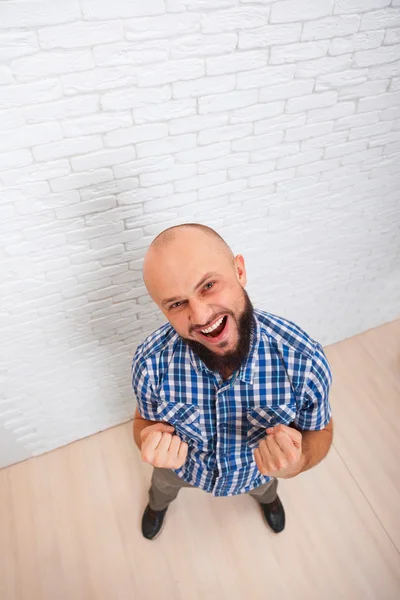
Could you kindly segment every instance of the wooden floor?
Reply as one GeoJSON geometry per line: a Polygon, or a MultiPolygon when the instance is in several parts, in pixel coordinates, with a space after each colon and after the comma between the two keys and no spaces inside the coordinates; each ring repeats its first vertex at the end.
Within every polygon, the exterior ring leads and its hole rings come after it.
{"type": "Polygon", "coordinates": [[[287,512],[287,528],[281,535],[273,535],[264,524],[257,505],[251,497],[215,498],[198,490],[183,490],[168,512],[166,526],[160,538],[153,542],[144,541],[140,532],[141,515],[146,504],[151,468],[142,463],[131,437],[131,424],[122,425],[49,454],[0,470],[0,600],[229,600],[400,600],[400,320],[326,348],[334,375],[332,398],[335,422],[335,441],[328,457],[319,467],[296,478],[280,483],[280,494],[287,512]]]}

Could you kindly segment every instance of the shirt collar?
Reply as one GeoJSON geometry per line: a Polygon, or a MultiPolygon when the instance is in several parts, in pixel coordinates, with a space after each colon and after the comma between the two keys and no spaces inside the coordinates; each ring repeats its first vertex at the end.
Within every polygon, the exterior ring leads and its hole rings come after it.
{"type": "MultiPolygon", "coordinates": [[[[249,351],[246,360],[242,364],[237,374],[237,378],[249,384],[253,384],[255,371],[257,363],[260,338],[260,325],[255,314],[254,313],[252,329],[250,336],[250,340],[249,351]]],[[[187,346],[190,361],[197,374],[201,372],[206,372],[216,374],[206,367],[206,366],[197,355],[193,351],[189,346],[187,346]]]]}

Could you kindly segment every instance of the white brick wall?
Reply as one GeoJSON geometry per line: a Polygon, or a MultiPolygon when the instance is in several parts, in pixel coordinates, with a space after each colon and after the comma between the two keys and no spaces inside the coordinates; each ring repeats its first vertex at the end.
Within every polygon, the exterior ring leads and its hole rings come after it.
{"type": "Polygon", "coordinates": [[[163,320],[143,289],[140,270],[144,251],[154,236],[168,225],[195,220],[216,227],[248,262],[250,295],[257,306],[293,319],[326,345],[399,316],[400,280],[398,251],[400,209],[400,0],[112,0],[10,0],[0,3],[0,285],[1,309],[0,408],[1,466],[54,448],[132,417],[134,401],[130,385],[130,361],[137,343],[163,320]]]}

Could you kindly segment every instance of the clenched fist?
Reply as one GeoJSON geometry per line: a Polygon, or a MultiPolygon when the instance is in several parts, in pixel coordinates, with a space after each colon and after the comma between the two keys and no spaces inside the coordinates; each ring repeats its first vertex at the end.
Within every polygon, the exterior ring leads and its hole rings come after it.
{"type": "Polygon", "coordinates": [[[172,426],[161,423],[156,424],[143,428],[140,434],[141,440],[141,454],[142,460],[156,467],[161,468],[177,469],[183,466],[187,456],[188,448],[187,443],[183,442],[177,435],[173,435],[174,429],[172,426]]]}
{"type": "Polygon", "coordinates": [[[298,474],[302,469],[304,465],[304,460],[302,452],[302,434],[298,431],[285,425],[281,424],[266,430],[267,437],[260,441],[259,447],[254,452],[254,456],[258,469],[262,475],[272,477],[289,478],[298,474]]]}

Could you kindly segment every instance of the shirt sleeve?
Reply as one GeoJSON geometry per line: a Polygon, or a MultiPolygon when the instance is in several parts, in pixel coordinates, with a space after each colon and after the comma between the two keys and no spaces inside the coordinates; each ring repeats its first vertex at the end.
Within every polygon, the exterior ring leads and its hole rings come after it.
{"type": "Polygon", "coordinates": [[[332,381],[332,375],[330,367],[321,345],[317,344],[315,352],[312,359],[312,364],[308,378],[301,399],[301,405],[294,422],[297,427],[301,430],[322,430],[330,421],[332,412],[329,400],[329,393],[332,381]]]}
{"type": "Polygon", "coordinates": [[[147,367],[145,361],[136,353],[132,362],[132,385],[137,401],[137,405],[140,415],[145,419],[155,421],[160,420],[157,416],[157,408],[158,406],[157,397],[152,387],[148,373],[147,367]]]}

